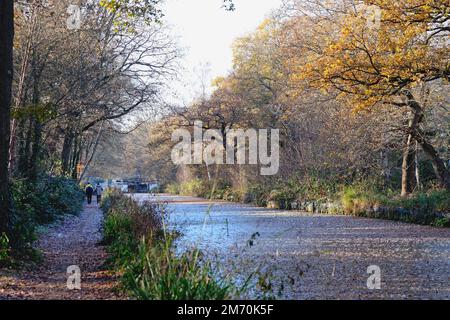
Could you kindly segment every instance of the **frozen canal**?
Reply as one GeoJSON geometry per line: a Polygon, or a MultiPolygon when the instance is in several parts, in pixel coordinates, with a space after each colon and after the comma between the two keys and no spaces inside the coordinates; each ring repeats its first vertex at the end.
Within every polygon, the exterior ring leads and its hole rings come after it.
{"type": "Polygon", "coordinates": [[[450,299],[450,230],[390,221],[359,218],[344,216],[314,215],[293,211],[279,211],[225,202],[209,202],[198,198],[164,195],[153,196],[140,194],[134,197],[140,200],[156,200],[166,202],[171,213],[171,224],[184,233],[178,244],[184,248],[196,246],[213,255],[226,266],[228,272],[243,275],[256,271],[266,279],[266,284],[272,284],[272,293],[286,299],[450,299]],[[369,266],[378,266],[381,272],[381,289],[369,290],[367,284],[369,266]]]}

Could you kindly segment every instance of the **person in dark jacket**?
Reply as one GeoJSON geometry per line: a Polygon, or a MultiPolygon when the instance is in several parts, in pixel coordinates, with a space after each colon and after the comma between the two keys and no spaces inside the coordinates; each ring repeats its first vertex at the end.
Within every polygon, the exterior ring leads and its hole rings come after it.
{"type": "Polygon", "coordinates": [[[90,183],[86,186],[85,191],[85,192],[87,199],[88,204],[91,204],[92,202],[92,197],[94,193],[94,189],[92,185],[90,183]]]}

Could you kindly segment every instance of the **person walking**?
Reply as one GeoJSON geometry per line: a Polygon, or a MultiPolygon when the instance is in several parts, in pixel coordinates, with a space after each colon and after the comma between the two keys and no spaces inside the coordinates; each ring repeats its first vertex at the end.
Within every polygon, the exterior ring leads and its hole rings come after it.
{"type": "Polygon", "coordinates": [[[92,198],[94,191],[94,190],[93,186],[89,183],[88,183],[85,188],[85,192],[87,199],[88,204],[91,204],[92,202],[92,198]]]}
{"type": "Polygon", "coordinates": [[[99,182],[96,187],[97,205],[98,204],[102,201],[101,200],[103,189],[100,184],[99,182]]]}

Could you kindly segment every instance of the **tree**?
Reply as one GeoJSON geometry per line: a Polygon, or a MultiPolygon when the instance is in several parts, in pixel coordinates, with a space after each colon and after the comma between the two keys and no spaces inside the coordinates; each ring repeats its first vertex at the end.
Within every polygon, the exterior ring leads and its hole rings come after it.
{"type": "MultiPolygon", "coordinates": [[[[408,110],[411,115],[407,125],[402,129],[405,134],[404,163],[404,183],[408,183],[410,173],[413,169],[414,157],[412,149],[416,140],[432,162],[436,176],[442,186],[450,190],[450,173],[430,138],[422,127],[427,110],[417,95],[422,86],[431,86],[438,82],[444,85],[449,79],[450,66],[447,45],[449,31],[448,24],[448,0],[404,0],[400,1],[388,0],[350,1],[334,2],[329,5],[313,0],[308,2],[308,9],[296,2],[302,9],[303,16],[307,16],[314,23],[316,35],[312,44],[304,48],[309,60],[298,68],[298,77],[309,81],[311,85],[332,92],[338,92],[338,99],[347,101],[354,106],[355,111],[379,108],[385,105],[391,105],[408,110]],[[381,13],[380,27],[368,27],[368,18],[365,7],[360,5],[375,6],[381,13]],[[315,9],[312,14],[311,8],[315,9]]],[[[411,186],[403,185],[403,195],[411,191],[411,186]]]]}
{"type": "Polygon", "coordinates": [[[77,178],[77,165],[81,162],[88,163],[95,149],[98,132],[118,127],[121,121],[129,121],[132,115],[150,109],[157,101],[160,90],[165,80],[173,74],[178,51],[162,25],[157,23],[146,24],[137,16],[129,20],[126,26],[115,24],[117,16],[96,5],[84,5],[81,29],[69,30],[63,17],[69,3],[61,0],[57,2],[46,2],[46,6],[30,5],[21,8],[28,14],[18,15],[16,41],[19,45],[15,51],[16,69],[21,71],[14,84],[16,96],[13,115],[15,120],[13,141],[17,141],[17,148],[10,148],[14,151],[12,159],[19,159],[10,163],[13,176],[29,179],[37,176],[37,172],[51,172],[77,178]],[[29,19],[36,22],[32,29],[29,19]]]}
{"type": "Polygon", "coordinates": [[[11,202],[9,186],[9,176],[8,172],[9,150],[10,126],[10,117],[12,90],[13,68],[13,50],[14,28],[14,0],[5,0],[0,3],[0,62],[0,152],[0,233],[8,233],[10,225],[11,214],[11,202]]]}

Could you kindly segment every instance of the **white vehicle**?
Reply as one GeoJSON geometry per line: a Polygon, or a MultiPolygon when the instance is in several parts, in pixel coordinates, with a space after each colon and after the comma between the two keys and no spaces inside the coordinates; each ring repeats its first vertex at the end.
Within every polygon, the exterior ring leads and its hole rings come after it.
{"type": "Polygon", "coordinates": [[[117,189],[123,192],[128,192],[128,184],[125,183],[121,180],[112,180],[112,181],[109,186],[111,188],[117,189]]]}

